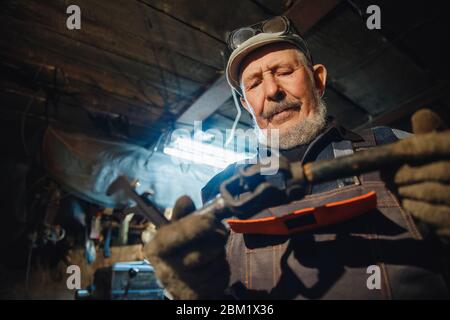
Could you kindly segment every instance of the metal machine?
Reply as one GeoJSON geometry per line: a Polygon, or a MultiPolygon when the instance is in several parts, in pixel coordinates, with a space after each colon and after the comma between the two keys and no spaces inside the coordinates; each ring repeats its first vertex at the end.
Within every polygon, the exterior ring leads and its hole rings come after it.
{"type": "Polygon", "coordinates": [[[109,299],[114,300],[163,300],[165,297],[164,289],[159,282],[155,275],[154,270],[148,261],[144,260],[142,261],[114,263],[111,267],[97,269],[94,275],[94,283],[86,289],[76,291],[76,299],[83,300],[109,299]]]}

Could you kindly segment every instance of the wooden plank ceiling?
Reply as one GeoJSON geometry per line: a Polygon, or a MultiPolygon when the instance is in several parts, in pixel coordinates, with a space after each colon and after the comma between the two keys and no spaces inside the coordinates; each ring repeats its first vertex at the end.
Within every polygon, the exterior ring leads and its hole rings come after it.
{"type": "MultiPolygon", "coordinates": [[[[314,3],[313,9],[330,6],[334,7],[340,1],[245,0],[210,1],[206,0],[116,0],[112,1],[94,0],[30,0],[26,1],[6,0],[0,13],[0,25],[5,31],[0,39],[1,120],[31,118],[38,122],[57,121],[71,127],[122,138],[141,144],[150,144],[202,95],[223,73],[225,62],[223,56],[226,32],[240,26],[252,24],[273,15],[287,12],[301,30],[311,29],[305,34],[316,61],[325,64],[329,70],[329,86],[326,97],[330,112],[351,129],[366,124],[373,118],[395,120],[390,114],[402,107],[412,110],[425,102],[432,104],[439,100],[446,87],[448,74],[441,69],[449,67],[448,59],[442,63],[431,58],[434,51],[441,58],[448,57],[448,49],[441,49],[438,37],[449,36],[444,11],[428,2],[418,6],[397,4],[393,6],[392,1],[376,1],[383,9],[383,27],[381,31],[370,31],[365,26],[365,14],[363,10],[369,3],[363,0],[343,1],[320,21],[308,21],[305,17],[309,4],[314,3]],[[82,13],[82,30],[67,30],[66,25],[66,9],[69,4],[78,4],[82,13]],[[417,41],[415,35],[419,35],[421,45],[415,45],[417,41]],[[442,34],[438,35],[432,32],[438,28],[442,34]]],[[[210,106],[217,110],[207,118],[216,126],[227,128],[237,113],[230,97],[221,106],[210,106]]],[[[251,119],[245,112],[240,122],[241,126],[251,126],[251,119]]]]}

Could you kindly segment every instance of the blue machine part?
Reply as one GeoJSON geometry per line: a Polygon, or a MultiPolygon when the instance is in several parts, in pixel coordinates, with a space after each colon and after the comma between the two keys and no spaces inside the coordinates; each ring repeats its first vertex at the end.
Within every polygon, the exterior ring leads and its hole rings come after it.
{"type": "Polygon", "coordinates": [[[128,262],[122,262],[113,264],[112,268],[111,291],[111,299],[116,300],[161,300],[165,297],[163,288],[155,275],[154,269],[147,260],[142,261],[128,262]]]}

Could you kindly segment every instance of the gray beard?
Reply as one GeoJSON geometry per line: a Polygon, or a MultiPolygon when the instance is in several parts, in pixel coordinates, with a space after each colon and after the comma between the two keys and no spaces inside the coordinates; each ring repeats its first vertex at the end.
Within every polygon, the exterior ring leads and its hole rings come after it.
{"type": "Polygon", "coordinates": [[[307,144],[319,135],[326,125],[326,121],[327,109],[325,103],[321,97],[317,96],[316,95],[317,107],[313,112],[309,114],[307,118],[291,127],[288,131],[280,135],[278,129],[267,130],[262,131],[255,123],[255,129],[259,143],[265,145],[270,148],[285,150],[293,148],[302,145],[307,144]]]}

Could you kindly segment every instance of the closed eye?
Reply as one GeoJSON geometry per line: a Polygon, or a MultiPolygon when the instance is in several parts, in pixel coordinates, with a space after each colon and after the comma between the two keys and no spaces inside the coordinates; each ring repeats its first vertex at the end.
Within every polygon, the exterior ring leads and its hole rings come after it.
{"type": "Polygon", "coordinates": [[[261,80],[257,79],[256,79],[252,81],[248,84],[247,84],[246,88],[249,90],[250,89],[256,88],[261,82],[261,80]]]}
{"type": "Polygon", "coordinates": [[[293,70],[291,69],[279,69],[278,71],[277,69],[276,75],[281,76],[289,75],[292,74],[293,70]]]}

